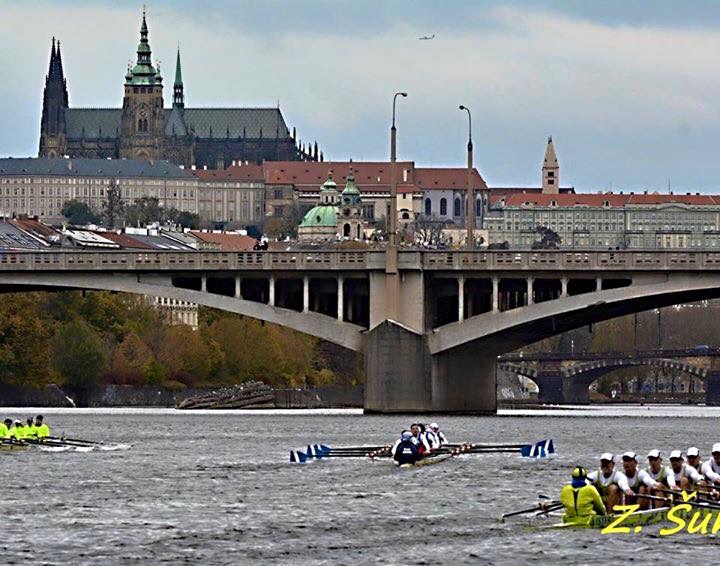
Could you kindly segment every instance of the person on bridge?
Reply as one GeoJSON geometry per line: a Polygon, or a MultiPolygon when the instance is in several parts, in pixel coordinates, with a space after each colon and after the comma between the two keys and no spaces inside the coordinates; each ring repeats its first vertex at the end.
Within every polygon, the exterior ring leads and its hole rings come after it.
{"type": "Polygon", "coordinates": [[[631,496],[635,495],[628,484],[628,480],[625,474],[615,469],[614,456],[610,453],[603,453],[600,458],[600,470],[587,474],[587,478],[596,488],[600,494],[602,499],[605,504],[608,514],[611,514],[616,505],[622,505],[624,496],[631,496]]]}
{"type": "Polygon", "coordinates": [[[697,487],[705,485],[704,477],[693,467],[686,463],[680,450],[676,450],[670,453],[670,467],[672,471],[675,482],[679,489],[689,492],[694,491],[697,487]]]}
{"type": "Polygon", "coordinates": [[[595,486],[587,483],[587,471],[582,466],[576,466],[571,473],[572,479],[571,483],[563,487],[560,494],[560,500],[564,508],[563,522],[578,524],[587,523],[593,516],[606,514],[606,509],[599,492],[595,486]]]}
{"type": "Polygon", "coordinates": [[[12,420],[7,417],[4,421],[0,423],[0,439],[9,439],[11,436],[10,428],[12,425],[12,420]]]}
{"type": "Polygon", "coordinates": [[[38,415],[35,419],[35,423],[36,433],[37,438],[45,438],[50,436],[50,430],[48,425],[44,423],[44,419],[42,415],[38,415]]]}
{"type": "Polygon", "coordinates": [[[392,451],[393,459],[397,465],[411,464],[415,464],[421,457],[418,444],[412,433],[406,430],[402,432],[402,433],[400,438],[393,447],[392,451]]]}
{"type": "Polygon", "coordinates": [[[643,497],[637,497],[638,494],[643,495],[649,495],[653,489],[659,489],[663,486],[652,479],[646,471],[638,468],[638,464],[637,455],[630,451],[622,454],[623,470],[630,488],[634,492],[634,496],[626,496],[625,500],[625,504],[639,504],[641,509],[648,509],[650,500],[643,497]]]}
{"type": "Polygon", "coordinates": [[[720,484],[720,443],[715,443],[712,448],[712,457],[701,465],[701,472],[708,481],[714,484],[720,484]]]}

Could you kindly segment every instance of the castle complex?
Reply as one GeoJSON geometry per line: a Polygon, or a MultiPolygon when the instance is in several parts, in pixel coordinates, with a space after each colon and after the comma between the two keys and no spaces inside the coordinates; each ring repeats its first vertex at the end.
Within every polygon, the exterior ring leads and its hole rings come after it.
{"type": "Polygon", "coordinates": [[[295,133],[291,134],[279,108],[186,108],[179,49],[177,55],[171,108],[165,108],[163,96],[163,79],[158,66],[152,64],[146,17],[143,13],[136,65],[128,68],[125,78],[122,108],[70,108],[59,41],[52,40],[49,70],[44,89],[39,148],[39,157],[117,158],[151,160],[166,160],[187,167],[222,169],[237,163],[260,163],[264,161],[315,161],[321,159],[317,145],[298,146],[295,133]]]}

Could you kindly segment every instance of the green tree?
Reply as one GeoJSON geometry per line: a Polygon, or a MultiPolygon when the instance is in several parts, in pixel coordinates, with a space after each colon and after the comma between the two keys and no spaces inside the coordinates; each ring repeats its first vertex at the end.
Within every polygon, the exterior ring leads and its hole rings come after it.
{"type": "Polygon", "coordinates": [[[3,295],[0,301],[0,383],[11,385],[23,385],[39,387],[53,381],[56,376],[52,364],[52,356],[50,344],[53,329],[52,325],[42,320],[38,302],[38,294],[15,294],[3,295]]]}
{"type": "Polygon", "coordinates": [[[559,249],[562,242],[562,240],[558,233],[550,228],[543,226],[537,226],[534,231],[540,236],[540,240],[533,241],[532,249],[559,249]]]}
{"type": "Polygon", "coordinates": [[[80,405],[86,405],[89,391],[98,383],[99,379],[106,371],[108,358],[108,348],[100,334],[84,321],[78,318],[62,324],[59,328],[53,339],[54,364],[57,370],[64,379],[67,387],[75,397],[76,403],[80,405]]]}
{"type": "Polygon", "coordinates": [[[80,226],[90,224],[95,224],[99,221],[98,217],[89,205],[76,199],[72,199],[65,202],[61,210],[61,214],[67,219],[70,224],[80,226]]]}
{"type": "Polygon", "coordinates": [[[102,219],[105,226],[111,229],[116,228],[122,219],[123,214],[124,204],[121,198],[121,194],[120,189],[115,181],[112,179],[106,192],[106,199],[103,204],[103,210],[102,219]]]}

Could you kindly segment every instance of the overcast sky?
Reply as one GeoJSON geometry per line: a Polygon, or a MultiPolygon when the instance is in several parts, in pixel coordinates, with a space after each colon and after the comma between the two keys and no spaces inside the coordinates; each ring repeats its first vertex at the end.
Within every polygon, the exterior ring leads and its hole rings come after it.
{"type": "MultiPolygon", "coordinates": [[[[295,1],[169,0],[148,2],[148,21],[153,58],[160,61],[169,105],[176,47],[180,42],[187,106],[274,106],[279,102],[289,127],[296,126],[303,141],[317,140],[327,159],[386,160],[392,94],[401,89],[410,94],[398,104],[399,157],[424,165],[464,165],[468,119],[457,107],[462,103],[472,108],[476,164],[490,185],[537,185],[547,135],[553,136],[561,168],[561,183],[585,191],[654,189],[684,191],[720,192],[720,3],[713,0],[556,1],[306,0],[295,1]],[[433,41],[419,41],[420,36],[434,34],[433,41]]],[[[52,35],[61,40],[71,107],[120,107],[127,60],[134,59],[142,6],[141,2],[64,0],[0,1],[0,156],[36,156],[43,87],[52,35]]]]}

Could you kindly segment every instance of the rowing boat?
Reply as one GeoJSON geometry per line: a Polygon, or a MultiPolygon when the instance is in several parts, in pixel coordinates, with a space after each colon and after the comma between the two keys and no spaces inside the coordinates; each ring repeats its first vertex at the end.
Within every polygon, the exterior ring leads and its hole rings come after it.
{"type": "Polygon", "coordinates": [[[24,444],[20,444],[7,442],[2,442],[4,443],[0,443],[0,452],[18,451],[27,449],[29,446],[24,444]]]}
{"type": "Polygon", "coordinates": [[[453,456],[453,454],[439,454],[441,455],[431,456],[425,457],[413,463],[407,463],[398,465],[399,468],[405,468],[403,469],[421,467],[425,466],[432,465],[445,461],[453,456]]]}
{"type": "MultiPolygon", "coordinates": [[[[633,528],[640,527],[662,523],[669,521],[668,515],[671,510],[670,506],[639,511],[629,514],[616,526],[633,528]]],[[[541,527],[541,528],[554,529],[580,528],[603,529],[619,519],[621,515],[613,514],[601,516],[596,515],[583,522],[561,522],[541,527]]],[[[711,509],[695,508],[690,512],[680,509],[675,510],[674,515],[679,518],[685,519],[689,519],[698,513],[698,519],[705,518],[708,514],[717,519],[720,515],[720,509],[711,509]]],[[[549,514],[557,518],[558,514],[549,514]]]]}

